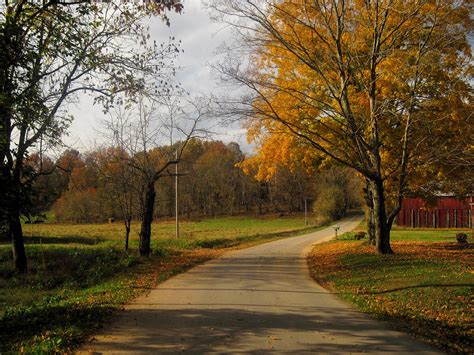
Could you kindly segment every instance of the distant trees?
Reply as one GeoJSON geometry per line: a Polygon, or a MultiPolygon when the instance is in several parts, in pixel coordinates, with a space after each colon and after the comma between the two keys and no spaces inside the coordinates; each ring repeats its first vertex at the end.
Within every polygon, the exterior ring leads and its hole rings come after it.
{"type": "Polygon", "coordinates": [[[67,220],[76,223],[83,223],[89,221],[99,221],[101,217],[100,213],[103,208],[97,193],[99,182],[98,170],[93,157],[95,154],[80,155],[77,151],[68,151],[58,159],[57,164],[62,163],[69,166],[68,170],[64,171],[65,180],[68,182],[59,198],[54,205],[55,214],[59,220],[67,220]],[[69,157],[74,160],[69,161],[65,160],[69,157]]]}
{"type": "MultiPolygon", "coordinates": [[[[244,173],[240,165],[246,156],[236,143],[224,143],[220,141],[208,141],[192,137],[178,157],[180,174],[179,191],[179,214],[187,218],[194,218],[241,214],[288,213],[304,211],[306,198],[309,210],[312,206],[315,212],[330,218],[339,218],[350,208],[360,206],[361,190],[361,181],[346,169],[332,168],[329,172],[311,173],[299,168],[292,171],[288,167],[278,166],[273,178],[266,181],[261,181],[255,178],[255,172],[246,168],[244,173]],[[330,204],[339,206],[335,212],[329,208],[330,204]],[[327,191],[338,191],[328,196],[327,191]]],[[[142,220],[148,188],[148,180],[142,176],[143,172],[133,167],[144,159],[141,151],[133,155],[116,148],[100,148],[94,151],[74,156],[79,158],[71,172],[68,186],[53,206],[57,221],[78,223],[89,222],[105,222],[109,217],[129,223],[133,220],[142,220]],[[121,198],[125,200],[125,204],[120,203],[121,198]]],[[[168,218],[174,216],[174,164],[176,157],[176,148],[180,147],[180,141],[172,145],[150,148],[147,153],[151,171],[159,171],[164,162],[170,162],[169,169],[165,169],[154,183],[155,199],[153,205],[152,218],[168,218]]],[[[63,161],[68,153],[58,159],[63,161]]]]}

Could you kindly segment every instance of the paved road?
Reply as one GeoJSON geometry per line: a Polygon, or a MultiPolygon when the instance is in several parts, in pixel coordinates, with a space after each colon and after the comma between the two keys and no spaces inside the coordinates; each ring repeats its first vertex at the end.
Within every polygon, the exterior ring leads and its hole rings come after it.
{"type": "MultiPolygon", "coordinates": [[[[335,234],[331,227],[318,232],[265,244],[243,250],[228,253],[223,257],[192,269],[165,282],[145,296],[139,298],[129,306],[92,342],[86,345],[83,350],[110,353],[249,353],[260,354],[269,352],[295,354],[309,352],[343,354],[363,352],[372,353],[437,353],[432,349],[413,340],[408,336],[388,329],[386,325],[354,310],[319,286],[309,277],[304,255],[314,243],[329,239],[335,234]]],[[[340,233],[353,229],[359,222],[358,216],[340,222],[340,233]]]]}

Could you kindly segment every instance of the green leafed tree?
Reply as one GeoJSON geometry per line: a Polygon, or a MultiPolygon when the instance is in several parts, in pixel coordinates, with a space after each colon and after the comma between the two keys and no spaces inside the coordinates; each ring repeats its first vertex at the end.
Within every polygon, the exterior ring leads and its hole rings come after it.
{"type": "Polygon", "coordinates": [[[150,42],[147,30],[142,21],[149,13],[163,15],[166,10],[181,10],[182,4],[178,1],[145,2],[143,6],[121,1],[102,2],[76,1],[7,1],[1,6],[0,19],[0,208],[2,224],[6,225],[12,240],[15,267],[21,272],[27,272],[27,265],[20,216],[28,212],[31,200],[31,187],[37,172],[25,169],[25,158],[33,152],[60,144],[72,118],[67,114],[66,105],[79,92],[94,92],[96,101],[102,103],[106,109],[115,103],[120,93],[129,98],[149,87],[149,78],[156,84],[158,78],[163,79],[161,86],[155,87],[156,91],[168,90],[169,83],[168,79],[174,72],[173,60],[178,50],[174,43],[159,45],[150,42]]]}

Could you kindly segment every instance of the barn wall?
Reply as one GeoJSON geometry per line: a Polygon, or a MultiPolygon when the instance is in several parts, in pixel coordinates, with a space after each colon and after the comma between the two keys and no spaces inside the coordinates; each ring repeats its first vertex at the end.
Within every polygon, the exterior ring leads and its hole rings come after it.
{"type": "Polygon", "coordinates": [[[458,199],[451,197],[438,197],[435,205],[428,206],[421,198],[406,198],[402,203],[402,207],[397,219],[397,225],[401,226],[417,228],[472,228],[472,212],[470,204],[472,198],[458,199]]]}

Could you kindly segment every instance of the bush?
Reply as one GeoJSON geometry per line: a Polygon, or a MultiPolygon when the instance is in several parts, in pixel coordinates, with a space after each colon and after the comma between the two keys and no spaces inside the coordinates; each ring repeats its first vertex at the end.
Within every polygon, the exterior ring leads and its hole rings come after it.
{"type": "Polygon", "coordinates": [[[316,213],[330,220],[337,220],[343,217],[346,212],[347,208],[344,191],[337,186],[331,186],[320,192],[316,201],[313,207],[316,213]]]}
{"type": "Polygon", "coordinates": [[[140,263],[139,258],[136,256],[132,255],[128,255],[124,260],[124,264],[128,267],[131,267],[135,265],[140,263]]]}
{"type": "Polygon", "coordinates": [[[467,243],[467,239],[468,237],[466,233],[457,233],[456,235],[456,239],[459,244],[465,244],[467,243]]]}

